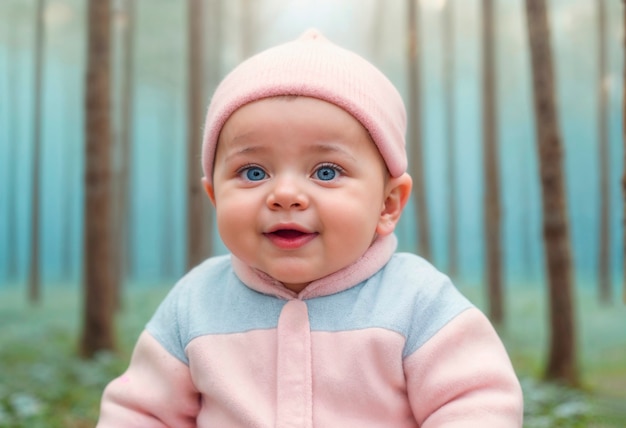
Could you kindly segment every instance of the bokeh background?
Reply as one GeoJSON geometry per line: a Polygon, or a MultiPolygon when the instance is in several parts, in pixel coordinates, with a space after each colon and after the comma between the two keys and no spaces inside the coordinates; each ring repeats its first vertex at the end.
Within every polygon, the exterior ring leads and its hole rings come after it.
{"type": "MultiPolygon", "coordinates": [[[[0,350],[37,336],[43,318],[57,319],[69,360],[73,357],[79,313],[84,256],[83,244],[85,76],[87,57],[87,0],[44,0],[43,50],[40,123],[35,123],[35,68],[36,0],[0,0],[0,350]],[[40,267],[43,299],[39,310],[26,304],[33,213],[31,188],[36,167],[40,178],[40,267]],[[41,132],[40,164],[34,164],[33,139],[37,126],[41,132]],[[22,330],[24,337],[8,332],[19,323],[33,328],[22,330]]],[[[624,64],[623,2],[598,0],[548,0],[560,127],[563,139],[568,212],[581,335],[607,336],[601,346],[581,340],[582,353],[606,349],[612,362],[583,356],[582,368],[611,363],[617,368],[602,380],[587,374],[587,393],[594,395],[594,386],[612,377],[616,383],[604,394],[626,406],[626,315],[621,301],[623,265],[623,197],[621,192],[624,152],[622,113],[624,64]],[[598,136],[601,128],[606,129],[609,144],[610,274],[615,301],[608,306],[592,306],[597,299],[601,186],[598,136]],[[605,118],[599,115],[598,93],[602,84],[607,91],[605,118]],[[606,47],[606,71],[600,75],[599,43],[606,47]],[[604,27],[599,28],[598,1],[603,1],[607,12],[604,27]]],[[[121,132],[126,46],[122,35],[132,26],[133,57],[129,186],[130,202],[126,214],[124,287],[130,292],[121,320],[145,301],[152,302],[130,329],[118,361],[101,363],[120,368],[139,330],[165,291],[186,271],[186,176],[188,56],[187,1],[163,0],[132,0],[135,15],[130,20],[126,0],[114,0],[112,22],[113,67],[112,112],[116,139],[121,132]]],[[[453,278],[466,293],[484,305],[485,233],[483,224],[482,73],[482,0],[420,0],[418,30],[425,176],[432,248],[431,263],[445,272],[449,266],[448,221],[457,222],[459,267],[453,278]],[[457,210],[448,216],[448,152],[445,141],[450,131],[454,132],[457,210]],[[453,61],[453,121],[445,104],[446,80],[451,57],[453,61]],[[445,13],[452,13],[452,33],[445,25],[445,13]],[[453,37],[452,51],[443,44],[446,36],[453,37]]],[[[523,0],[495,0],[497,125],[502,203],[502,267],[511,307],[503,337],[519,362],[521,376],[540,379],[546,333],[544,253],[530,58],[523,0]],[[533,347],[526,362],[524,347],[533,347]]],[[[364,56],[384,71],[406,98],[408,65],[407,2],[398,0],[207,0],[205,10],[205,105],[218,80],[244,58],[273,45],[293,39],[312,26],[322,31],[329,39],[364,56]]],[[[45,414],[50,422],[50,399],[4,380],[0,385],[0,426],[20,426],[18,420],[35,420],[45,414]]],[[[417,252],[415,204],[411,200],[397,231],[401,250],[417,252]]],[[[572,423],[589,423],[590,403],[573,410],[572,423]]],[[[9,373],[20,358],[0,353],[0,372],[9,373]]],[[[85,424],[97,413],[97,391],[80,416],[85,424]]],[[[550,412],[571,395],[536,389],[556,398],[550,412]]],[[[213,254],[226,253],[217,233],[213,235],[213,254]]],[[[98,391],[106,375],[90,386],[98,391]]],[[[574,402],[585,402],[576,394],[574,402]]]]}
{"type": "MultiPolygon", "coordinates": [[[[184,273],[184,258],[187,41],[185,4],[177,0],[137,1],[136,11],[131,183],[132,201],[129,234],[130,279],[142,281],[172,279],[184,273]]],[[[561,128],[564,141],[568,199],[576,273],[581,283],[594,282],[597,265],[599,218],[598,126],[608,127],[611,157],[611,238],[613,276],[617,285],[622,267],[620,178],[622,174],[621,105],[623,58],[620,2],[606,1],[609,69],[603,78],[609,89],[608,123],[599,123],[597,99],[599,73],[596,2],[588,0],[549,0],[561,128]]],[[[445,0],[423,0],[420,20],[423,126],[428,205],[432,226],[433,263],[444,270],[447,262],[446,215],[446,130],[452,125],[456,134],[460,276],[480,280],[483,268],[481,85],[481,17],[479,0],[454,2],[455,52],[446,52],[442,46],[445,0]],[[455,55],[455,123],[449,125],[444,110],[444,71],[446,55],[455,55]]],[[[84,81],[86,58],[85,2],[80,0],[47,0],[45,16],[45,60],[43,66],[43,93],[41,177],[42,275],[49,284],[79,280],[81,270],[82,182],[84,127],[84,81]]],[[[522,1],[502,0],[496,3],[498,128],[502,185],[505,271],[511,279],[539,279],[543,273],[540,194],[536,154],[529,57],[524,8],[522,1]]],[[[294,38],[311,26],[320,29],[329,39],[356,51],[379,66],[406,95],[406,2],[348,1],[295,1],[259,0],[252,2],[252,28],[243,28],[241,9],[245,2],[224,2],[218,24],[221,30],[219,51],[211,54],[222,75],[251,53],[294,38]],[[247,45],[242,36],[253,32],[247,45]]],[[[32,162],[34,66],[34,0],[0,2],[0,111],[0,206],[0,279],[4,285],[24,279],[28,267],[32,162]]],[[[415,251],[413,205],[409,206],[398,233],[403,250],[415,251]]],[[[120,28],[126,22],[120,7],[112,25],[120,28]]],[[[116,73],[122,73],[119,48],[116,73]]],[[[207,106],[214,81],[206,89],[207,106]]],[[[119,106],[119,91],[113,95],[119,106]]]]}

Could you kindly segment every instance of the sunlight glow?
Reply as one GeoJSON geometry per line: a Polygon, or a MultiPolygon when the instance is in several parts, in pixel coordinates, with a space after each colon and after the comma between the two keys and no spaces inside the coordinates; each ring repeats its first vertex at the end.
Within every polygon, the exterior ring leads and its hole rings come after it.
{"type": "Polygon", "coordinates": [[[422,0],[422,5],[427,8],[435,11],[439,11],[443,10],[446,5],[447,1],[445,0],[422,0]]]}
{"type": "Polygon", "coordinates": [[[73,19],[74,15],[74,11],[72,7],[66,3],[58,0],[49,3],[45,8],[44,15],[45,22],[49,25],[53,27],[61,27],[66,24],[73,19]]]}

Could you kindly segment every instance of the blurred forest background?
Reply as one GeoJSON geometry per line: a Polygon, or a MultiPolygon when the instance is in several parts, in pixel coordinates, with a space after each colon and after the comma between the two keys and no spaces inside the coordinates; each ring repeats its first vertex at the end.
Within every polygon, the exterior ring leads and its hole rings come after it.
{"type": "MultiPolygon", "coordinates": [[[[234,66],[253,53],[297,37],[309,27],[319,28],[329,39],[364,56],[384,71],[403,94],[410,116],[408,140],[414,174],[422,181],[397,230],[401,250],[420,253],[453,278],[460,288],[487,312],[499,329],[525,387],[528,426],[625,426],[626,421],[626,311],[623,306],[624,214],[621,182],[624,171],[623,109],[624,71],[624,3],[612,0],[546,0],[550,37],[542,40],[551,50],[554,73],[554,95],[563,156],[563,170],[571,279],[562,295],[574,291],[567,311],[557,313],[548,298],[548,289],[559,291],[550,280],[543,231],[541,164],[538,155],[531,55],[526,7],[536,0],[230,0],[111,0],[109,13],[110,69],[110,147],[104,149],[110,168],[103,176],[111,186],[108,253],[116,262],[101,261],[114,283],[124,289],[117,303],[91,290],[89,252],[86,239],[88,203],[86,187],[89,168],[87,114],[90,24],[88,0],[0,0],[0,426],[90,426],[96,416],[101,387],[125,366],[133,341],[166,291],[194,262],[226,251],[212,226],[208,200],[192,204],[199,180],[202,119],[215,84],[234,66]],[[572,335],[570,367],[550,374],[554,318],[574,323],[563,336],[572,335]],[[92,311],[118,307],[106,345],[84,344],[92,311]],[[547,376],[568,388],[539,382],[547,376]],[[208,238],[191,249],[189,244],[198,236],[208,238]],[[504,302],[494,309],[494,296],[504,302]],[[111,347],[118,352],[97,352],[111,347]]],[[[97,322],[113,322],[106,313],[97,322]]]]}

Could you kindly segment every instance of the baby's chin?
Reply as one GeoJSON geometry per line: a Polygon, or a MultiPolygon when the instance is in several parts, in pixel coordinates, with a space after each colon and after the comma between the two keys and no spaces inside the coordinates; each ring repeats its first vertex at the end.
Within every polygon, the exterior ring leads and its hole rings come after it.
{"type": "MultiPolygon", "coordinates": [[[[304,268],[301,266],[293,266],[290,268],[284,265],[279,268],[274,268],[274,269],[266,267],[262,268],[254,268],[259,272],[265,275],[278,283],[282,284],[287,289],[297,293],[305,289],[308,285],[329,275],[335,272],[322,272],[321,276],[319,270],[310,268],[304,268]]],[[[254,264],[248,266],[254,267],[254,264]]]]}
{"type": "Polygon", "coordinates": [[[301,275],[300,276],[292,274],[281,272],[274,272],[273,275],[266,272],[263,272],[277,282],[281,283],[285,288],[294,292],[298,293],[305,289],[311,283],[323,278],[323,276],[301,275]]]}

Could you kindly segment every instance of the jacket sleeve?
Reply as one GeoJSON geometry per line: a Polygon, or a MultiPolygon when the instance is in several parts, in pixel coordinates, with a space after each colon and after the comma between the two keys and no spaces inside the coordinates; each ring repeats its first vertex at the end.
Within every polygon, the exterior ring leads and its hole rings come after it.
{"type": "Polygon", "coordinates": [[[458,428],[462,427],[501,428],[515,428],[522,427],[523,413],[523,398],[521,388],[505,349],[497,334],[485,316],[478,309],[472,308],[461,313],[447,324],[435,335],[412,354],[407,357],[404,362],[408,393],[414,415],[421,428],[458,428]]]}
{"type": "Polygon", "coordinates": [[[140,427],[144,428],[183,427],[195,427],[200,405],[199,393],[193,386],[188,366],[166,351],[148,332],[144,331],[140,336],[133,353],[129,367],[121,376],[110,382],[104,391],[101,404],[100,415],[97,428],[140,427]]]}

